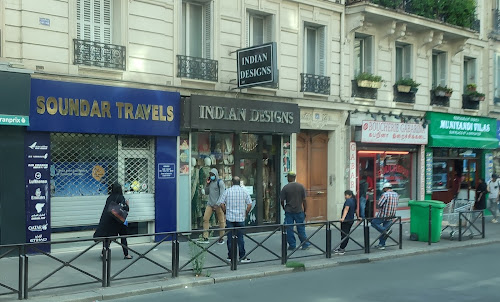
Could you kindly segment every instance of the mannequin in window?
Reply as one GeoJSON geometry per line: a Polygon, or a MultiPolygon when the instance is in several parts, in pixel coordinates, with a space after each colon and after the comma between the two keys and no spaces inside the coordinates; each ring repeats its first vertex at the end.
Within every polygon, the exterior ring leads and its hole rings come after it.
{"type": "Polygon", "coordinates": [[[264,217],[264,221],[269,221],[270,198],[270,192],[272,184],[270,180],[270,171],[269,160],[267,156],[268,155],[264,155],[263,162],[262,176],[263,182],[263,202],[264,214],[263,212],[264,217]]]}
{"type": "MultiPolygon", "coordinates": [[[[210,177],[210,172],[212,163],[211,159],[208,156],[204,158],[203,163],[204,165],[200,168],[199,175],[199,182],[198,187],[201,193],[200,195],[201,195],[199,206],[200,214],[200,222],[198,225],[200,229],[203,225],[203,213],[204,215],[206,205],[208,201],[208,195],[205,194],[205,180],[210,177]]],[[[214,220],[213,218],[211,221],[214,220]]]]}
{"type": "Polygon", "coordinates": [[[191,221],[193,230],[201,226],[201,221],[203,213],[201,211],[201,196],[198,189],[199,184],[199,180],[200,168],[195,158],[191,158],[191,193],[192,209],[191,214],[192,216],[191,221]]]}

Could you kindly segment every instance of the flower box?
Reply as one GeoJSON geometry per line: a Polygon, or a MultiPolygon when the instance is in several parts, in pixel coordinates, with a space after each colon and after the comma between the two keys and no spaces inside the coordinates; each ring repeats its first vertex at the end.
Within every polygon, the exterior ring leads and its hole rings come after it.
{"type": "Polygon", "coordinates": [[[397,85],[397,89],[399,93],[400,92],[406,93],[410,92],[411,88],[412,88],[411,86],[401,85],[397,85]]]}

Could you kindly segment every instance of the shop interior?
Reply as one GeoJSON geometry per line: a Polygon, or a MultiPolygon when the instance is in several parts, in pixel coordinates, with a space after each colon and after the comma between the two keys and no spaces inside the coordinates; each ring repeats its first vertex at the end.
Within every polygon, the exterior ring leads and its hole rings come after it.
{"type": "MultiPolygon", "coordinates": [[[[281,136],[260,134],[242,133],[237,134],[231,133],[209,132],[193,132],[191,136],[191,155],[194,166],[191,170],[191,195],[192,199],[191,210],[191,217],[192,229],[201,229],[203,224],[203,215],[208,197],[201,192],[209,175],[210,169],[215,168],[219,171],[219,176],[224,182],[226,188],[230,188],[233,175],[241,177],[241,185],[245,187],[252,199],[252,210],[247,217],[246,225],[252,225],[273,224],[279,222],[279,202],[278,202],[280,183],[279,177],[281,136]]],[[[213,215],[211,221],[211,226],[216,227],[217,223],[213,215]]]]}
{"type": "MultiPolygon", "coordinates": [[[[412,195],[412,184],[411,180],[412,170],[412,154],[408,151],[388,151],[366,150],[360,150],[358,153],[358,188],[357,192],[359,192],[359,181],[366,180],[368,187],[366,199],[367,199],[365,214],[366,217],[372,217],[376,211],[376,202],[383,193],[383,185],[387,182],[391,183],[394,191],[398,193],[400,197],[400,203],[409,201],[412,195]]],[[[359,206],[359,195],[358,197],[358,204],[359,206]]]]}
{"type": "Polygon", "coordinates": [[[433,154],[433,169],[432,192],[432,199],[442,201],[447,203],[455,198],[475,199],[475,191],[477,184],[477,180],[480,176],[480,151],[469,149],[457,149],[435,148],[433,154]]]}

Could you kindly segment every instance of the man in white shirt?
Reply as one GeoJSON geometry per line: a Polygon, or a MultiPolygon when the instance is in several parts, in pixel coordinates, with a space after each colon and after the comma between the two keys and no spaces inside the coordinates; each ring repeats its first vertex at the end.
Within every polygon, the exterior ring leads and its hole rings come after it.
{"type": "Polygon", "coordinates": [[[497,217],[498,201],[500,189],[500,180],[499,182],[498,177],[496,174],[492,174],[492,179],[488,184],[487,188],[489,193],[488,202],[489,206],[488,208],[492,214],[494,218],[490,221],[493,223],[498,223],[497,217]]]}

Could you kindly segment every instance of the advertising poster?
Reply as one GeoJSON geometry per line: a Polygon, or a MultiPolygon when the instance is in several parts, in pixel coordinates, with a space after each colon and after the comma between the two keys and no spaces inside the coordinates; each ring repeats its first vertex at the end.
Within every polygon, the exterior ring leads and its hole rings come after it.
{"type": "MultiPolygon", "coordinates": [[[[25,150],[26,158],[25,162],[26,206],[26,243],[37,243],[50,241],[50,153],[50,135],[47,133],[27,133],[25,140],[25,150]]],[[[51,250],[49,244],[36,247],[48,252],[51,250]]]]}

